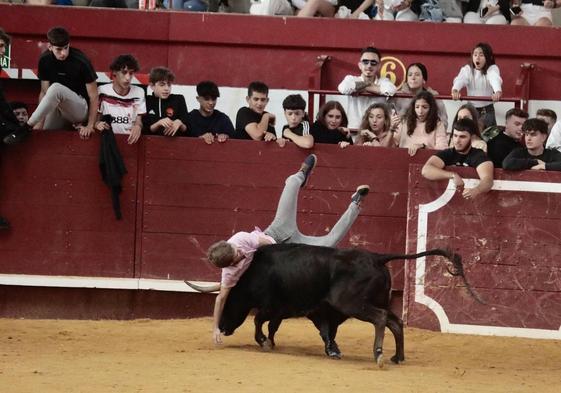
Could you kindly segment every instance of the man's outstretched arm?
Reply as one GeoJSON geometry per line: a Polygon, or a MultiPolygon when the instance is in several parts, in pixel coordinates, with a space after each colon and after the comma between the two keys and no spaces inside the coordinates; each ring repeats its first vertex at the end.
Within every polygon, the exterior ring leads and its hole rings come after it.
{"type": "Polygon", "coordinates": [[[225,303],[231,289],[221,286],[219,293],[215,300],[215,304],[213,314],[213,342],[216,344],[222,344],[222,340],[221,333],[219,328],[219,324],[225,303]]]}

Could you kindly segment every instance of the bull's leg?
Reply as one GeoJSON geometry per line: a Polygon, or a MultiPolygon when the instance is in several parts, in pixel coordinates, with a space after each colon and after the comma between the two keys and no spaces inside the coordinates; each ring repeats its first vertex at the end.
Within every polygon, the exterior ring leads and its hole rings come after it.
{"type": "Polygon", "coordinates": [[[388,310],[387,326],[390,330],[394,336],[396,348],[396,353],[391,359],[392,362],[397,364],[405,360],[404,353],[404,342],[403,321],[392,312],[388,310]]]}
{"type": "Polygon", "coordinates": [[[271,348],[274,348],[275,344],[274,337],[279,328],[281,323],[282,323],[282,318],[274,317],[269,321],[268,328],[269,333],[268,336],[268,340],[271,346],[271,348]]]}
{"type": "Polygon", "coordinates": [[[340,324],[346,320],[346,317],[327,305],[326,305],[309,314],[308,317],[314,324],[319,331],[321,337],[325,345],[325,353],[330,357],[334,359],[340,359],[342,355],[336,342],[335,339],[337,333],[337,329],[340,324]]]}
{"type": "Polygon", "coordinates": [[[357,311],[356,307],[349,307],[348,304],[344,312],[351,316],[363,321],[370,322],[375,326],[375,337],[373,351],[375,360],[379,368],[383,368],[384,364],[383,351],[383,343],[388,312],[384,309],[379,308],[369,305],[363,305],[357,311]]]}
{"type": "Polygon", "coordinates": [[[267,340],[267,338],[263,332],[262,328],[264,323],[269,319],[260,309],[256,314],[254,318],[255,330],[255,340],[262,348],[267,340]]]}

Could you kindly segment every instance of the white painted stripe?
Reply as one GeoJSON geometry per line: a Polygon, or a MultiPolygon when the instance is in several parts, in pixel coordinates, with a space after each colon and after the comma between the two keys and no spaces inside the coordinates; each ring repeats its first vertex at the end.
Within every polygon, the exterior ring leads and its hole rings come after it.
{"type": "MultiPolygon", "coordinates": [[[[537,329],[456,324],[450,322],[445,310],[436,300],[426,295],[424,290],[426,263],[425,257],[417,258],[415,280],[415,301],[426,306],[434,312],[439,321],[441,332],[487,335],[508,336],[547,339],[561,339],[561,327],[557,330],[537,329]]],[[[418,211],[417,236],[417,253],[425,251],[426,247],[428,226],[428,214],[440,209],[450,201],[456,192],[455,184],[450,180],[444,193],[435,200],[427,204],[420,204],[418,211]]],[[[506,180],[495,180],[492,190],[501,191],[540,192],[551,193],[561,193],[561,184],[557,183],[537,182],[506,180]]],[[[464,179],[465,188],[473,188],[479,184],[479,179],[464,179]]]]}
{"type": "Polygon", "coordinates": [[[6,74],[10,79],[17,79],[19,74],[19,69],[15,68],[5,68],[7,69],[2,69],[2,72],[6,74]]]}
{"type": "Polygon", "coordinates": [[[28,79],[37,80],[39,79],[38,76],[33,69],[21,69],[21,79],[28,79]]]}
{"type": "MultiPolygon", "coordinates": [[[[180,292],[198,292],[186,285],[183,281],[179,280],[148,279],[136,278],[87,277],[79,276],[59,276],[37,275],[11,274],[0,274],[0,285],[17,286],[50,287],[75,288],[121,289],[134,290],[150,290],[180,292]]],[[[191,281],[195,284],[201,286],[208,286],[218,284],[217,282],[195,281],[191,281]]]]}
{"type": "Polygon", "coordinates": [[[104,72],[96,72],[97,78],[97,83],[106,83],[111,82],[111,80],[108,74],[104,72]]]}

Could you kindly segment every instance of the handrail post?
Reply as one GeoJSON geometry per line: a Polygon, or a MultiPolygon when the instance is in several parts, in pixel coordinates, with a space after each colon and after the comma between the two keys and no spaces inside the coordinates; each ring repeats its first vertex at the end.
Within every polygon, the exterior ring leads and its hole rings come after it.
{"type": "Polygon", "coordinates": [[[531,77],[531,71],[535,69],[535,64],[531,63],[523,63],[519,66],[521,67],[520,73],[517,79],[516,78],[515,89],[516,95],[521,96],[521,109],[527,112],[528,111],[530,95],[531,77]]]}
{"type": "MultiPolygon", "coordinates": [[[[322,82],[322,75],[325,63],[332,58],[328,55],[320,55],[316,57],[316,59],[314,68],[309,76],[308,90],[308,116],[310,121],[312,121],[315,109],[314,99],[315,97],[315,93],[313,93],[309,90],[321,90],[322,82]]],[[[320,97],[319,106],[321,107],[325,100],[325,95],[321,94],[320,97]]]]}

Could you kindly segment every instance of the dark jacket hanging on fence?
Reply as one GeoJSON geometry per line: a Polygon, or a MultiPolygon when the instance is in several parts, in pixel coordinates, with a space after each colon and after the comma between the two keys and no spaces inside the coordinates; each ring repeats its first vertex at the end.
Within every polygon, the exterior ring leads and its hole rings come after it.
{"type": "Polygon", "coordinates": [[[122,177],[127,173],[126,168],[119,150],[117,146],[115,137],[113,131],[110,129],[101,133],[100,158],[99,165],[103,181],[108,185],[111,190],[112,196],[112,204],[116,219],[122,219],[119,196],[122,189],[121,182],[122,177]]]}

